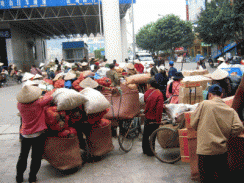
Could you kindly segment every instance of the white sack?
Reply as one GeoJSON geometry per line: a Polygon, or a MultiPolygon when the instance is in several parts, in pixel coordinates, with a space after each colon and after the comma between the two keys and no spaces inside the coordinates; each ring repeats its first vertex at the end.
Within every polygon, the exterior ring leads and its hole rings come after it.
{"type": "Polygon", "coordinates": [[[88,114],[98,113],[103,111],[110,107],[111,106],[110,102],[106,99],[104,95],[98,91],[89,87],[84,89],[80,92],[87,100],[84,105],[85,111],[88,114]]]}
{"type": "Polygon", "coordinates": [[[144,99],[144,94],[143,93],[139,93],[139,99],[140,105],[144,105],[145,104],[144,99]]]}
{"type": "Polygon", "coordinates": [[[86,97],[78,92],[72,89],[62,88],[58,89],[53,93],[54,102],[57,106],[57,110],[59,111],[64,110],[71,110],[77,107],[78,107],[83,104],[87,101],[86,97]]]}

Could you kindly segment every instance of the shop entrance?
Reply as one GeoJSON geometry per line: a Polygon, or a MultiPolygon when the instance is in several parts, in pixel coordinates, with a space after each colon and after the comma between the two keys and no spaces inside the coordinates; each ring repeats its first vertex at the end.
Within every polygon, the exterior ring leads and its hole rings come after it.
{"type": "Polygon", "coordinates": [[[4,63],[3,67],[4,66],[5,70],[6,68],[5,67],[9,66],[8,65],[7,55],[6,46],[6,42],[5,38],[0,38],[0,46],[1,50],[0,55],[0,62],[4,63]]]}

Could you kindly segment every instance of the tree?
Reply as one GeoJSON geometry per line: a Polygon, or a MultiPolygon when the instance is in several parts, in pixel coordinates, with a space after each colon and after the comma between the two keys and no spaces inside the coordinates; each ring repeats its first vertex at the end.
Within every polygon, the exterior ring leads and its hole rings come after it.
{"type": "Polygon", "coordinates": [[[232,14],[232,18],[231,23],[234,24],[233,29],[235,33],[234,32],[235,39],[236,41],[244,38],[244,0],[237,0],[234,2],[232,14]]]}
{"type": "Polygon", "coordinates": [[[159,49],[164,50],[170,49],[171,53],[172,57],[173,56],[173,52],[175,48],[180,47],[188,47],[192,46],[195,37],[193,32],[192,30],[192,26],[191,22],[181,20],[178,16],[171,14],[170,14],[158,20],[155,25],[155,30],[157,38],[158,41],[159,39],[159,49]]]}
{"type": "MultiPolygon", "coordinates": [[[[235,15],[234,10],[234,5],[231,4],[230,0],[214,0],[209,3],[206,3],[206,10],[202,11],[197,22],[197,26],[195,31],[199,33],[199,38],[203,40],[205,42],[211,44],[217,44],[220,46],[221,54],[223,54],[224,50],[224,46],[227,41],[236,39],[236,29],[237,25],[239,27],[234,21],[234,20],[237,15],[235,15]]],[[[240,33],[241,29],[237,31],[240,33]]],[[[241,17],[237,18],[240,19],[241,17]]]]}
{"type": "Polygon", "coordinates": [[[138,47],[143,49],[144,50],[150,51],[152,54],[157,51],[159,50],[158,43],[154,29],[155,24],[154,23],[150,23],[140,29],[140,30],[136,36],[136,43],[138,47]]]}
{"type": "Polygon", "coordinates": [[[101,51],[105,51],[105,49],[103,48],[95,50],[94,49],[95,58],[103,59],[101,58],[105,57],[101,55],[101,51]]]}

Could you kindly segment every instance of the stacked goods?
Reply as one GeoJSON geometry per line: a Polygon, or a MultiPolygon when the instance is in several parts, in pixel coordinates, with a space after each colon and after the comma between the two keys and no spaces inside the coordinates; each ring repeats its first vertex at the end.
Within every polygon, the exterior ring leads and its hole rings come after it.
{"type": "Polygon", "coordinates": [[[150,74],[136,74],[131,76],[130,76],[126,78],[127,84],[140,84],[147,83],[147,81],[151,78],[150,74]]]}
{"type": "Polygon", "coordinates": [[[201,86],[197,87],[187,87],[189,88],[184,87],[180,87],[179,92],[179,103],[188,104],[193,104],[198,103],[202,101],[203,101],[203,90],[201,86]]]}
{"type": "Polygon", "coordinates": [[[109,87],[111,84],[111,79],[106,77],[102,77],[104,78],[94,80],[100,85],[105,87],[109,87]]]}
{"type": "Polygon", "coordinates": [[[72,83],[73,88],[77,91],[80,92],[83,88],[79,85],[84,79],[84,78],[83,74],[80,74],[80,77],[72,83]]]}
{"type": "Polygon", "coordinates": [[[183,128],[185,129],[178,129],[179,137],[180,150],[181,156],[181,160],[182,162],[186,162],[189,163],[190,161],[189,154],[188,143],[187,132],[187,128],[183,128]]]}
{"type": "Polygon", "coordinates": [[[201,75],[197,75],[195,76],[190,76],[183,78],[182,82],[181,80],[181,85],[184,87],[193,87],[202,86],[202,87],[204,91],[207,87],[207,84],[210,83],[210,84],[212,83],[212,79],[211,79],[208,77],[206,77],[201,75]]]}
{"type": "Polygon", "coordinates": [[[188,76],[203,75],[205,75],[209,73],[207,69],[203,70],[186,70],[182,71],[182,73],[185,77],[188,76]]]}
{"type": "Polygon", "coordinates": [[[122,92],[118,94],[113,94],[112,92],[104,93],[103,93],[105,97],[111,104],[109,111],[107,114],[105,114],[104,118],[112,120],[117,119],[131,119],[133,118],[140,113],[140,107],[139,98],[139,94],[137,90],[132,90],[125,85],[122,84],[120,85],[122,92]]]}
{"type": "Polygon", "coordinates": [[[114,147],[112,143],[111,127],[111,123],[110,121],[105,119],[102,119],[93,125],[89,135],[87,138],[88,140],[88,144],[90,147],[90,149],[89,150],[91,155],[96,156],[101,156],[108,153],[114,149],[114,147]]]}
{"type": "Polygon", "coordinates": [[[55,91],[53,95],[54,99],[54,103],[57,105],[57,109],[58,111],[65,110],[71,110],[83,104],[87,101],[86,97],[82,94],[72,89],[60,88],[55,91]]]}
{"type": "Polygon", "coordinates": [[[115,69],[118,75],[118,79],[119,78],[123,77],[123,74],[122,74],[124,70],[124,69],[119,67],[115,67],[115,69]]]}
{"type": "Polygon", "coordinates": [[[88,77],[89,76],[94,76],[96,74],[90,70],[86,70],[86,71],[81,72],[84,78],[88,77]]]}
{"type": "Polygon", "coordinates": [[[103,96],[103,94],[96,90],[88,87],[81,91],[80,94],[86,98],[84,99],[88,99],[87,100],[84,104],[85,112],[88,114],[98,113],[103,111],[110,107],[111,105],[107,99],[103,96]]]}

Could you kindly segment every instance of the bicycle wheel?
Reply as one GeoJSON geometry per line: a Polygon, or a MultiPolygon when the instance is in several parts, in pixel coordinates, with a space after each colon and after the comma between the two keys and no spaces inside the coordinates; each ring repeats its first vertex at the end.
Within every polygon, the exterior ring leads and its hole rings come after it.
{"type": "Polygon", "coordinates": [[[125,152],[129,152],[132,148],[134,139],[137,137],[137,128],[134,127],[134,121],[130,120],[125,120],[127,121],[123,121],[121,126],[120,127],[120,132],[118,137],[118,141],[121,149],[125,152]]]}
{"type": "Polygon", "coordinates": [[[181,158],[179,144],[179,139],[177,131],[172,130],[174,129],[163,127],[161,127],[154,131],[150,137],[150,146],[152,151],[158,160],[165,163],[174,163],[180,160],[181,158]]]}

